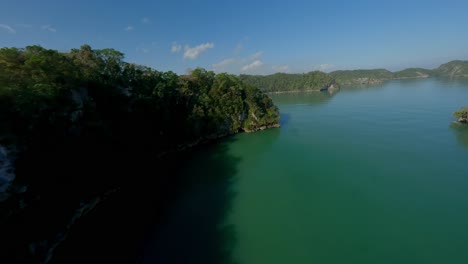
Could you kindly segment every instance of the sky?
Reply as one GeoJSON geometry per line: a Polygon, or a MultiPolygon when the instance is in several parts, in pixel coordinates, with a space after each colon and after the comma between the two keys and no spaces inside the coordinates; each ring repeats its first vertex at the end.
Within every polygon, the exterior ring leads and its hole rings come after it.
{"type": "Polygon", "coordinates": [[[440,64],[456,59],[468,60],[468,0],[425,1],[413,0],[348,0],[301,1],[253,0],[146,0],[142,1],[108,0],[0,0],[0,47],[24,47],[30,45],[40,45],[46,48],[67,51],[87,43],[95,49],[113,48],[125,53],[125,61],[149,66],[162,71],[172,71],[181,74],[197,67],[236,74],[269,74],[277,72],[299,73],[319,70],[327,72],[340,69],[356,69],[385,68],[391,70],[398,70],[409,67],[437,68],[440,64]]]}

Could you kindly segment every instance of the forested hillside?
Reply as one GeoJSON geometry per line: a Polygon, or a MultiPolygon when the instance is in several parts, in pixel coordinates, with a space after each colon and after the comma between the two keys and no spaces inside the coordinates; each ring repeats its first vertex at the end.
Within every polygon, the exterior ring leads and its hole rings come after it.
{"type": "Polygon", "coordinates": [[[453,78],[462,77],[468,77],[468,61],[455,60],[441,65],[436,69],[434,70],[434,74],[438,76],[445,77],[453,78]]]}
{"type": "Polygon", "coordinates": [[[4,228],[0,242],[2,260],[20,256],[22,261],[43,261],[51,256],[51,252],[63,239],[67,230],[83,214],[93,208],[106,192],[126,186],[135,186],[136,191],[142,188],[140,181],[157,182],[150,190],[158,195],[145,196],[141,199],[158,199],[155,206],[168,194],[177,193],[177,187],[168,185],[173,174],[170,168],[158,159],[162,154],[179,150],[199,143],[242,131],[252,131],[279,126],[279,112],[271,99],[257,88],[242,82],[236,75],[218,74],[202,69],[195,69],[190,74],[179,76],[172,72],[162,72],[143,66],[125,62],[123,53],[112,49],[93,50],[88,44],[65,53],[36,46],[29,46],[23,49],[13,48],[0,48],[0,185],[5,186],[4,180],[16,173],[16,181],[4,192],[0,193],[0,223],[4,228]]]}
{"type": "Polygon", "coordinates": [[[270,75],[265,76],[257,75],[240,75],[240,79],[246,83],[257,87],[265,92],[274,92],[297,91],[304,91],[317,90],[317,91],[334,83],[333,78],[329,75],[325,73],[318,71],[314,71],[304,74],[296,74],[278,73],[270,75]]]}

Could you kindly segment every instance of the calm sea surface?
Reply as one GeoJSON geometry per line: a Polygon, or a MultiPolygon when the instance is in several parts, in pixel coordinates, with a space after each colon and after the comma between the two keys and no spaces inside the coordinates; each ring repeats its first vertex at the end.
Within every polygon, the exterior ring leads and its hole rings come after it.
{"type": "Polygon", "coordinates": [[[468,82],[428,79],[407,81],[391,81],[380,86],[344,89],[333,95],[321,93],[301,93],[273,95],[273,99],[280,109],[283,127],[256,133],[238,135],[198,151],[193,159],[182,164],[183,172],[190,180],[182,196],[149,240],[144,256],[146,263],[236,263],[240,264],[307,263],[327,264],[364,263],[382,264],[409,263],[468,263],[468,128],[452,124],[452,113],[460,107],[468,104],[468,82]]]}

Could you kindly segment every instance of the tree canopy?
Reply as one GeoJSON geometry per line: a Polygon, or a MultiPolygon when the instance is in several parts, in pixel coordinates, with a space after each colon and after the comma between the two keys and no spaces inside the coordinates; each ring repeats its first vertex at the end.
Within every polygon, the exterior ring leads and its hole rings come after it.
{"type": "Polygon", "coordinates": [[[84,45],[79,49],[73,49],[66,54],[36,46],[29,46],[23,49],[13,48],[0,49],[0,136],[27,142],[41,136],[41,142],[48,142],[44,137],[50,138],[54,141],[71,137],[98,134],[128,147],[133,146],[139,141],[144,141],[161,151],[182,144],[203,138],[229,134],[244,130],[254,130],[259,127],[276,124],[279,118],[278,111],[269,98],[256,88],[243,82],[237,77],[227,74],[218,74],[202,69],[196,69],[187,75],[179,76],[172,72],[160,72],[148,67],[125,62],[123,53],[112,49],[93,50],[89,45],[84,45]]]}

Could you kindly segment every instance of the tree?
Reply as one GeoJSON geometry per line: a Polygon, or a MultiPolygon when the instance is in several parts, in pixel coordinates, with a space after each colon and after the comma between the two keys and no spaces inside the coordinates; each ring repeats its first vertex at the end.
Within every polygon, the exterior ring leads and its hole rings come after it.
{"type": "Polygon", "coordinates": [[[467,123],[468,121],[468,107],[464,106],[466,107],[462,107],[459,111],[454,112],[454,117],[458,118],[459,123],[460,122],[467,123]]]}

